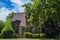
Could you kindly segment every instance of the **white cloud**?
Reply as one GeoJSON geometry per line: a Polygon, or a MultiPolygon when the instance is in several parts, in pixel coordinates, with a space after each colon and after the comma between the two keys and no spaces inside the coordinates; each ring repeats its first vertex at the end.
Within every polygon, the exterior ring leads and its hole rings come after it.
{"type": "Polygon", "coordinates": [[[21,6],[25,3],[21,1],[23,0],[9,0],[14,3],[16,3],[11,5],[16,6],[10,11],[17,12],[23,12],[24,10],[25,9],[21,6]]]}
{"type": "Polygon", "coordinates": [[[24,3],[23,4],[22,0],[12,0],[10,1],[18,5],[23,5],[24,3]]]}
{"type": "Polygon", "coordinates": [[[23,12],[24,10],[24,8],[18,5],[14,7],[11,11],[16,12],[23,12]]]}
{"type": "Polygon", "coordinates": [[[6,17],[11,11],[10,12],[7,8],[3,7],[0,9],[0,20],[4,20],[5,22],[6,17]]]}
{"type": "Polygon", "coordinates": [[[5,21],[4,19],[6,18],[4,18],[1,16],[0,15],[0,20],[4,20],[5,21]]]}
{"type": "Polygon", "coordinates": [[[19,12],[23,12],[24,10],[25,9],[21,6],[25,3],[21,1],[23,0],[9,0],[14,3],[16,3],[11,5],[15,6],[12,10],[12,11],[17,12],[18,11],[19,12]]]}

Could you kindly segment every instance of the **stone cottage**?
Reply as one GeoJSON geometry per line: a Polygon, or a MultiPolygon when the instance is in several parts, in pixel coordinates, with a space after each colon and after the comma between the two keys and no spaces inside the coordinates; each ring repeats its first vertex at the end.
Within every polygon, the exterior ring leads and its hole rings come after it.
{"type": "MultiPolygon", "coordinates": [[[[15,23],[18,22],[19,27],[18,25],[19,29],[18,27],[19,32],[18,30],[19,36],[22,36],[23,34],[23,33],[22,29],[28,25],[29,25],[26,19],[26,16],[24,12],[20,12],[18,13],[14,13],[14,16],[12,17],[12,21],[13,25],[15,21],[15,23]]],[[[16,23],[16,25],[17,25],[17,24],[16,23]]],[[[15,27],[15,26],[14,25],[14,27],[15,27]]]]}

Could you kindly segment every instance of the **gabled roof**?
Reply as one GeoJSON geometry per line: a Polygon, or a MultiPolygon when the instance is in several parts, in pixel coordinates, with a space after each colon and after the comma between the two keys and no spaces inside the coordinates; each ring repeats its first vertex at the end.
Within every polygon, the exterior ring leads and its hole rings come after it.
{"type": "Polygon", "coordinates": [[[25,13],[24,12],[20,12],[18,13],[14,13],[14,16],[12,17],[12,21],[16,21],[17,20],[21,21],[20,26],[26,26],[26,20],[25,13]]]}

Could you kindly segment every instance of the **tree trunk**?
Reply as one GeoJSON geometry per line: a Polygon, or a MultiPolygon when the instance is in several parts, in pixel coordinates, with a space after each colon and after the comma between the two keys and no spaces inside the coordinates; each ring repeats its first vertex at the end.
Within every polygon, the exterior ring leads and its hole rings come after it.
{"type": "Polygon", "coordinates": [[[40,30],[40,34],[42,32],[41,23],[39,24],[40,30]]]}
{"type": "Polygon", "coordinates": [[[33,26],[33,35],[34,33],[35,28],[33,26]]]}
{"type": "Polygon", "coordinates": [[[35,30],[35,25],[33,28],[33,36],[34,38],[35,30]]]}

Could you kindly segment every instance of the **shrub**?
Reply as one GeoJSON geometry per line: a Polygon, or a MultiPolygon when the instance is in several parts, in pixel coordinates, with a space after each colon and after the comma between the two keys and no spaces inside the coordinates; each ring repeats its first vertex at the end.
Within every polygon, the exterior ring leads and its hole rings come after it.
{"type": "Polygon", "coordinates": [[[46,37],[46,34],[44,33],[40,33],[40,38],[42,38],[46,37]]]}
{"type": "Polygon", "coordinates": [[[28,32],[25,32],[24,35],[25,37],[30,38],[32,37],[32,33],[28,32]]]}
{"type": "Polygon", "coordinates": [[[12,37],[14,38],[18,38],[19,37],[18,34],[13,34],[12,37]]]}
{"type": "Polygon", "coordinates": [[[40,34],[34,34],[34,38],[40,38],[40,34]]]}
{"type": "Polygon", "coordinates": [[[40,33],[34,34],[33,34],[29,32],[24,32],[24,37],[29,38],[45,38],[47,36],[45,35],[47,34],[43,33],[38,34],[40,33]]]}
{"type": "Polygon", "coordinates": [[[14,33],[15,35],[15,32],[12,27],[4,27],[2,31],[1,36],[4,38],[12,38],[13,36],[14,33]]]}
{"type": "Polygon", "coordinates": [[[34,38],[42,38],[46,37],[46,34],[42,33],[39,34],[39,33],[35,34],[34,33],[34,38]]]}

